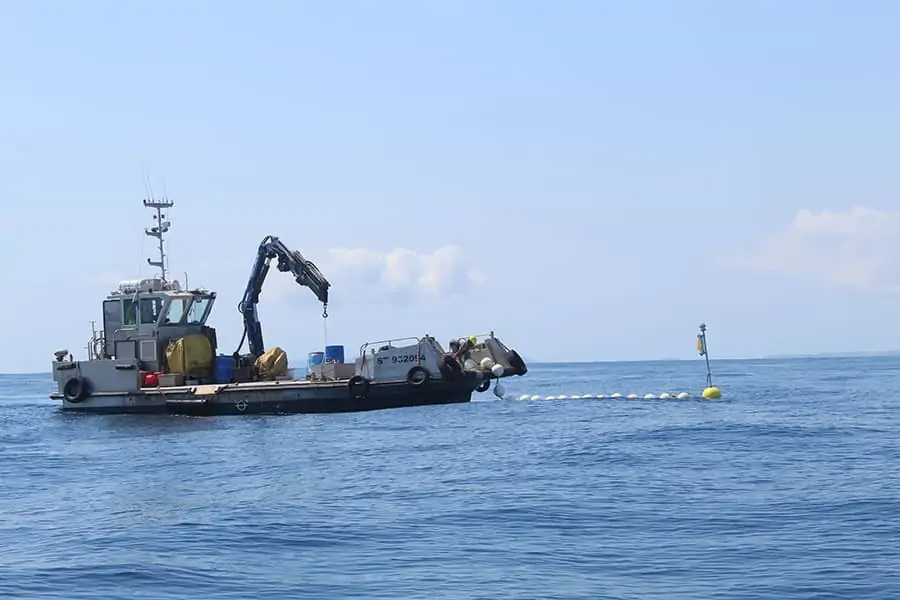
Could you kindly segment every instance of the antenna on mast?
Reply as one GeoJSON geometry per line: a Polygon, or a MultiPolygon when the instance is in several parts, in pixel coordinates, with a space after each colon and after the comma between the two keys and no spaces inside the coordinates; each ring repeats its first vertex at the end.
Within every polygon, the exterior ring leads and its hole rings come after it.
{"type": "Polygon", "coordinates": [[[154,262],[151,258],[146,259],[149,265],[160,268],[162,281],[166,283],[166,274],[164,242],[164,235],[169,229],[171,223],[165,219],[166,217],[162,210],[173,207],[174,202],[167,199],[161,200],[153,199],[151,192],[150,199],[143,199],[144,207],[155,209],[156,213],[153,217],[156,221],[157,225],[145,230],[147,236],[158,238],[159,260],[154,262]]]}

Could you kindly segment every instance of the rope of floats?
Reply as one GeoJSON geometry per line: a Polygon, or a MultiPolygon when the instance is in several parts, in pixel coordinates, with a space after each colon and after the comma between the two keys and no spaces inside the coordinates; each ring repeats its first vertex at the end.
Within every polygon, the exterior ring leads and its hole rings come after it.
{"type": "MultiPolygon", "coordinates": [[[[520,394],[515,398],[520,401],[549,400],[582,399],[657,399],[661,400],[672,399],[684,400],[695,397],[688,392],[682,392],[676,393],[664,392],[659,394],[648,393],[642,396],[634,393],[625,395],[619,393],[605,394],[557,394],[545,396],[526,394],[520,394]]],[[[700,394],[700,398],[708,400],[720,399],[722,395],[720,389],[713,385],[706,338],[706,325],[701,322],[697,336],[697,342],[696,347],[699,355],[705,357],[706,373],[706,384],[700,394]]],[[[507,399],[505,389],[497,378],[493,391],[494,395],[501,399],[507,399]]]]}

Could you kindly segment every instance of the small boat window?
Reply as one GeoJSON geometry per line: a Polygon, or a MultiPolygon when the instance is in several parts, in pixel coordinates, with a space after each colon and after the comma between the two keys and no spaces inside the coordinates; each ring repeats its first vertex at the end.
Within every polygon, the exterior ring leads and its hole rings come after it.
{"type": "Polygon", "coordinates": [[[162,299],[158,297],[145,297],[140,299],[140,312],[141,324],[154,324],[158,321],[162,308],[162,299]]]}
{"type": "Polygon", "coordinates": [[[188,299],[186,298],[173,298],[170,303],[165,317],[162,324],[176,324],[180,323],[185,313],[186,304],[188,299]]]}
{"type": "Polygon", "coordinates": [[[128,326],[133,326],[137,325],[137,316],[136,303],[133,299],[123,299],[123,325],[128,326]]]}
{"type": "Polygon", "coordinates": [[[189,309],[186,323],[195,325],[202,324],[205,320],[206,313],[211,299],[208,297],[201,297],[197,296],[194,299],[189,309]]]}

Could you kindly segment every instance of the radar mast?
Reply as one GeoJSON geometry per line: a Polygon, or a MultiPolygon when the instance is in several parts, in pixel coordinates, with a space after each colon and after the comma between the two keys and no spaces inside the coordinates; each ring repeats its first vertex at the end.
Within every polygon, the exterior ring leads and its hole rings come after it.
{"type": "Polygon", "coordinates": [[[147,260],[148,264],[159,268],[161,273],[161,279],[166,284],[166,259],[164,247],[164,234],[168,231],[171,223],[165,219],[167,215],[162,212],[172,207],[175,203],[167,198],[162,200],[153,199],[151,195],[151,199],[143,199],[144,206],[150,208],[155,209],[156,213],[153,217],[156,222],[156,226],[144,230],[147,236],[158,238],[159,260],[155,261],[149,258],[147,260]]]}

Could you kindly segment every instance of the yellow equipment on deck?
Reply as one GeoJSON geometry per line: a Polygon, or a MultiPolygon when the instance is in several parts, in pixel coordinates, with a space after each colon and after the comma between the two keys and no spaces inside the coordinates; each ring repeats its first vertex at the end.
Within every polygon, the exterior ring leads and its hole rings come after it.
{"type": "Polygon", "coordinates": [[[281,348],[276,346],[258,357],[255,362],[255,365],[259,378],[263,380],[273,380],[277,377],[286,375],[288,370],[288,360],[286,352],[281,348]]]}
{"type": "Polygon", "coordinates": [[[213,363],[213,349],[209,340],[204,334],[190,334],[170,341],[165,352],[169,373],[181,373],[187,376],[196,377],[208,377],[212,373],[213,363]]]}

